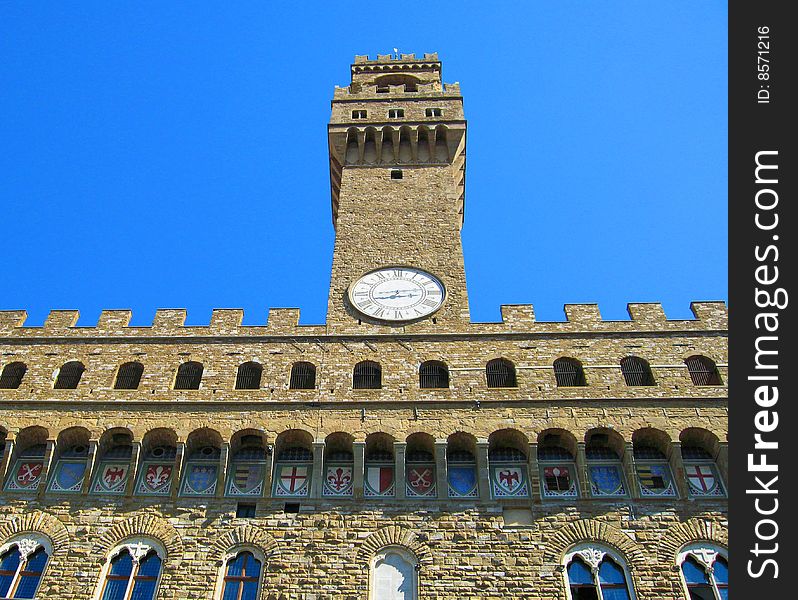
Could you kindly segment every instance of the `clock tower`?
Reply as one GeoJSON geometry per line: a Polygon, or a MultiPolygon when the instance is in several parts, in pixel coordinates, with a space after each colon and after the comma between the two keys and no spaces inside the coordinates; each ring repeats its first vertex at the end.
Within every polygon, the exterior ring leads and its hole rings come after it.
{"type": "Polygon", "coordinates": [[[417,332],[451,330],[470,322],[460,233],[464,212],[466,127],[459,84],[443,84],[438,55],[380,55],[375,61],[359,55],[352,66],[350,86],[335,89],[328,133],[330,161],[333,222],[336,232],[327,319],[329,333],[356,333],[397,330],[417,332]]]}

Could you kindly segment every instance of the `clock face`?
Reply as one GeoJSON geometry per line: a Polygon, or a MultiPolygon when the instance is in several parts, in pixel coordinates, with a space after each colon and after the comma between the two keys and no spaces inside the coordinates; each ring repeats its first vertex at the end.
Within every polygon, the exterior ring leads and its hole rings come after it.
{"type": "Polygon", "coordinates": [[[410,267],[391,267],[375,270],[360,277],[349,289],[349,299],[353,306],[367,316],[386,321],[406,321],[418,319],[429,315],[439,309],[443,302],[445,295],[444,286],[436,277],[422,270],[410,267]]]}

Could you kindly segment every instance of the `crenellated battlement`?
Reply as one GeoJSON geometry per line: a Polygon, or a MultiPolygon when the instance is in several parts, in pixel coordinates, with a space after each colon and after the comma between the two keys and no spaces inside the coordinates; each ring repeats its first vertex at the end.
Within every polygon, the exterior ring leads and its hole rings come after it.
{"type": "MultiPolygon", "coordinates": [[[[133,313],[129,310],[103,310],[95,326],[78,326],[79,310],[52,310],[41,327],[26,325],[27,314],[24,310],[0,311],[0,337],[66,337],[89,338],[94,337],[243,336],[324,336],[328,334],[326,325],[300,325],[300,310],[296,308],[272,308],[264,325],[243,325],[244,311],[240,309],[214,309],[208,325],[185,325],[187,314],[186,309],[158,309],[150,326],[129,326],[133,313]]],[[[728,311],[724,302],[693,302],[690,307],[696,319],[668,319],[660,303],[631,303],[626,306],[631,320],[603,320],[597,304],[568,304],[564,305],[565,321],[537,321],[533,305],[502,305],[501,310],[502,322],[472,323],[456,331],[441,331],[440,334],[469,335],[510,333],[550,334],[565,333],[660,332],[725,330],[728,325],[728,311]]],[[[389,335],[418,333],[438,335],[435,330],[427,327],[422,330],[414,328],[412,324],[397,331],[364,324],[362,335],[389,335]]]]}

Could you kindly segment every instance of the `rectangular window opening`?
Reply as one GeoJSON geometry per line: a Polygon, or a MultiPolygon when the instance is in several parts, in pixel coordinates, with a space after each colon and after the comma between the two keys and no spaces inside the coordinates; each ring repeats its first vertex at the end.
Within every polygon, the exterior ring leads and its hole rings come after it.
{"type": "Polygon", "coordinates": [[[284,513],[289,514],[296,514],[300,512],[300,503],[286,503],[284,506],[284,513]]]}
{"type": "Polygon", "coordinates": [[[367,117],[367,111],[365,110],[353,110],[352,113],[352,119],[366,119],[367,117]]]}
{"type": "Polygon", "coordinates": [[[390,109],[388,112],[388,117],[393,119],[394,118],[402,118],[405,116],[404,109],[390,109]]]}
{"type": "Polygon", "coordinates": [[[438,108],[427,108],[426,110],[425,108],[425,113],[426,117],[441,117],[442,115],[442,109],[438,108]]]}
{"type": "Polygon", "coordinates": [[[391,179],[399,180],[403,179],[403,171],[399,169],[394,169],[393,171],[392,169],[390,175],[391,179]]]}
{"type": "Polygon", "coordinates": [[[250,503],[238,503],[236,507],[236,518],[254,518],[256,513],[256,504],[250,503]]]}

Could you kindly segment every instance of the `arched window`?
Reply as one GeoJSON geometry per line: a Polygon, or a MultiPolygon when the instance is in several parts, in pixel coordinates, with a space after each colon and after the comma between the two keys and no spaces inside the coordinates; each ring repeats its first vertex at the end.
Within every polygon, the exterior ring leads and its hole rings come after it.
{"type": "Polygon", "coordinates": [[[547,498],[571,498],[578,497],[579,493],[574,455],[566,446],[574,441],[565,439],[561,433],[551,432],[542,435],[538,446],[537,457],[539,465],[542,497],[547,498]]]}
{"type": "Polygon", "coordinates": [[[297,362],[292,366],[289,385],[289,389],[314,389],[316,384],[316,368],[312,363],[306,362],[297,362]]]}
{"type": "Polygon", "coordinates": [[[623,472],[622,455],[623,441],[618,434],[607,430],[589,432],[585,449],[590,490],[592,497],[624,497],[628,495],[623,472]]]}
{"type": "Polygon", "coordinates": [[[60,369],[54,385],[54,389],[76,389],[85,369],[84,365],[78,361],[72,361],[64,364],[60,369]]]}
{"type": "Polygon", "coordinates": [[[158,445],[153,447],[146,448],[141,464],[136,490],[136,494],[164,496],[171,494],[173,474],[175,467],[176,447],[169,445],[158,445]]]}
{"type": "Polygon", "coordinates": [[[355,365],[353,372],[353,389],[378,389],[382,387],[381,378],[381,368],[378,362],[370,361],[363,361],[355,365]]]}
{"type": "Polygon", "coordinates": [[[403,548],[395,547],[390,547],[382,550],[376,554],[372,561],[370,584],[370,600],[418,600],[418,582],[417,571],[418,563],[416,557],[403,548]]]}
{"type": "Polygon", "coordinates": [[[126,363],[120,366],[118,371],[114,389],[123,390],[133,390],[138,388],[144,369],[144,364],[135,361],[126,363]]]}
{"type": "Polygon", "coordinates": [[[520,434],[512,430],[504,430],[491,435],[488,457],[489,461],[489,472],[491,483],[491,493],[494,498],[519,497],[529,497],[529,492],[527,472],[527,454],[518,448],[522,446],[520,442],[520,434]]]}
{"type": "Polygon", "coordinates": [[[232,556],[225,563],[221,595],[221,600],[256,600],[259,596],[260,579],[262,571],[262,561],[257,558],[252,551],[244,550],[232,556]]]}
{"type": "Polygon", "coordinates": [[[447,367],[443,362],[437,361],[428,361],[420,364],[419,372],[420,388],[449,388],[449,372],[447,367]]]}
{"type": "Polygon", "coordinates": [[[49,541],[42,536],[34,534],[24,534],[13,539],[0,546],[0,598],[34,598],[52,551],[49,541]]]}
{"type": "Polygon", "coordinates": [[[215,496],[218,478],[221,449],[215,446],[206,445],[195,449],[188,456],[184,470],[180,496],[215,496]]]}
{"type": "Polygon", "coordinates": [[[437,491],[436,463],[434,454],[435,446],[434,438],[430,435],[425,433],[415,433],[408,436],[405,458],[405,468],[406,498],[437,498],[437,491]]]}
{"type": "Polygon", "coordinates": [[[8,364],[4,367],[0,376],[0,389],[17,389],[21,384],[22,379],[27,371],[27,366],[21,362],[13,362],[8,364]]]}
{"type": "Polygon", "coordinates": [[[89,447],[87,443],[80,442],[71,445],[61,452],[57,462],[49,484],[49,491],[63,493],[78,493],[82,491],[84,478],[86,474],[89,447]]]}
{"type": "Polygon", "coordinates": [[[652,445],[643,442],[634,444],[633,451],[640,492],[643,497],[665,496],[672,497],[677,495],[668,459],[660,449],[652,445]]]}
{"type": "Polygon", "coordinates": [[[627,386],[651,386],[655,385],[653,375],[649,363],[644,359],[634,356],[630,356],[621,360],[620,364],[623,375],[627,386]]]}
{"type": "Polygon", "coordinates": [[[586,381],[581,363],[577,360],[572,358],[563,357],[555,360],[553,364],[556,381],[558,387],[577,387],[586,385],[586,381]]]}
{"type": "Polygon", "coordinates": [[[352,497],[353,493],[354,464],[353,445],[353,438],[350,433],[337,432],[327,436],[325,441],[324,472],[324,480],[322,488],[322,496],[352,497]]]}
{"type": "Polygon", "coordinates": [[[105,569],[102,585],[101,600],[154,600],[161,572],[161,567],[164,554],[163,549],[150,540],[142,538],[136,538],[128,541],[115,548],[105,569]]]}
{"type": "Polygon", "coordinates": [[[275,464],[274,497],[305,497],[309,495],[311,477],[313,469],[313,455],[309,449],[300,445],[293,445],[280,450],[275,464]]]}
{"type": "Polygon", "coordinates": [[[179,366],[174,384],[174,390],[196,390],[200,388],[201,380],[203,372],[203,366],[200,362],[191,361],[183,363],[179,366]]]}
{"type": "Polygon", "coordinates": [[[261,434],[241,434],[234,446],[239,446],[233,451],[230,468],[228,472],[226,495],[231,496],[262,496],[263,484],[266,468],[266,451],[261,434]]]}
{"type": "Polygon", "coordinates": [[[680,566],[682,577],[690,600],[728,600],[728,560],[724,550],[700,544],[692,544],[684,549],[678,556],[677,562],[680,566]]]}
{"type": "Polygon", "coordinates": [[[689,357],[685,361],[693,384],[697,386],[707,386],[722,385],[720,374],[714,361],[704,356],[697,355],[689,357]]]}
{"type": "Polygon", "coordinates": [[[259,363],[250,361],[242,364],[238,367],[235,389],[242,390],[256,390],[260,388],[263,367],[259,363]]]}
{"type": "Polygon", "coordinates": [[[487,387],[492,388],[512,388],[517,387],[516,371],[512,362],[502,358],[489,361],[486,366],[486,371],[487,387]]]}
{"type": "Polygon", "coordinates": [[[369,434],[366,439],[364,474],[364,497],[393,497],[395,493],[395,461],[393,451],[394,439],[389,435],[381,432],[369,434]]]}
{"type": "Polygon", "coordinates": [[[632,600],[633,594],[629,581],[629,576],[624,562],[619,556],[602,546],[582,544],[577,547],[566,555],[565,559],[567,586],[570,600],[632,600]]]}
{"type": "Polygon", "coordinates": [[[23,448],[20,452],[12,470],[6,482],[6,490],[11,491],[34,491],[38,490],[43,470],[46,448],[46,444],[42,443],[31,443],[31,445],[23,448]]]}
{"type": "Polygon", "coordinates": [[[100,455],[91,489],[91,493],[120,495],[125,494],[128,478],[130,474],[130,461],[132,454],[132,435],[126,431],[106,433],[100,444],[100,455]]]}

